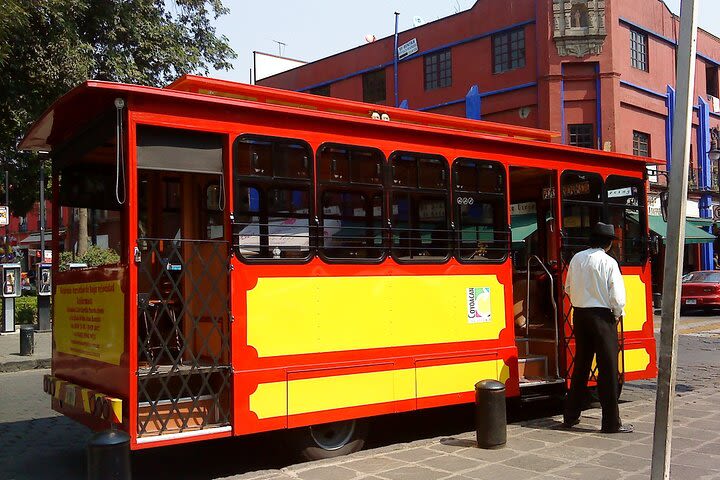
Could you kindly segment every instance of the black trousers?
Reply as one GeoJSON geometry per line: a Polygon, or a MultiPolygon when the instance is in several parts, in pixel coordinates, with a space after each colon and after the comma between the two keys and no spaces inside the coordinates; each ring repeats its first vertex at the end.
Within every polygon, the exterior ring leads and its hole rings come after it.
{"type": "Polygon", "coordinates": [[[572,422],[580,417],[583,401],[586,395],[588,378],[591,370],[593,357],[596,357],[598,372],[597,381],[599,398],[602,409],[602,430],[615,431],[621,424],[618,405],[618,356],[619,352],[617,332],[614,315],[609,309],[599,308],[573,308],[574,335],[576,342],[576,350],[570,390],[565,405],[564,418],[565,422],[572,422]]]}

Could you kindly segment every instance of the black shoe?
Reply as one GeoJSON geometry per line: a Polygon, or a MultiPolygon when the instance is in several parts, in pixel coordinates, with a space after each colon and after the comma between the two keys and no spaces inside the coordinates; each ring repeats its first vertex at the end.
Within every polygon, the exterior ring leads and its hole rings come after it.
{"type": "Polygon", "coordinates": [[[630,433],[634,432],[634,428],[632,424],[624,424],[612,430],[608,429],[602,429],[601,432],[604,433],[630,433]]]}
{"type": "Polygon", "coordinates": [[[562,428],[569,429],[576,425],[580,423],[580,419],[578,417],[577,419],[571,420],[564,420],[562,423],[562,428]]]}

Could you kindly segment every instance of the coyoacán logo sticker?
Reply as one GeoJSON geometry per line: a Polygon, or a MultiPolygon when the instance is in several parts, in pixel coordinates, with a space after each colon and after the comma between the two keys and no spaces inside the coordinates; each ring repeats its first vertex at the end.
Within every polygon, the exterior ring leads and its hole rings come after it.
{"type": "Polygon", "coordinates": [[[489,287],[472,287],[467,289],[467,309],[468,323],[485,323],[491,321],[491,296],[489,287]]]}

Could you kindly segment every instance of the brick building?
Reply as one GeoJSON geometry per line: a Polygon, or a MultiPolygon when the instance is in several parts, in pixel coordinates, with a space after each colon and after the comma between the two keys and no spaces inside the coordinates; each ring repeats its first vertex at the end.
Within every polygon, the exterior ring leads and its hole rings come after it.
{"type": "MultiPolygon", "coordinates": [[[[393,35],[258,81],[263,85],[432,112],[559,131],[563,143],[664,159],[671,165],[670,150],[679,20],[661,0],[478,0],[469,10],[399,33],[398,44],[405,55],[395,61],[393,35]]],[[[713,236],[707,234],[719,218],[717,168],[707,157],[715,129],[720,123],[720,89],[718,70],[720,63],[720,39],[701,29],[698,35],[689,201],[688,206],[688,244],[686,248],[686,270],[713,268],[713,236]]],[[[666,183],[663,175],[650,175],[650,228],[660,241],[665,233],[657,196],[666,183]]],[[[657,273],[662,273],[662,254],[656,259],[657,273]]]]}

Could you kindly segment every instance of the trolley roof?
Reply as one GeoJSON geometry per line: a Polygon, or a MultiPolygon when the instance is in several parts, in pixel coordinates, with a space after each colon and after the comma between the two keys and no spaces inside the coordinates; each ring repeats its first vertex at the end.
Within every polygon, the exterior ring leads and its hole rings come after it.
{"type": "Polygon", "coordinates": [[[618,162],[623,160],[638,164],[664,164],[661,160],[571,146],[549,142],[560,135],[556,132],[416,111],[282,90],[190,75],[186,75],[164,88],[90,80],[79,85],[54,102],[30,128],[18,146],[19,150],[44,151],[51,152],[88,127],[97,119],[112,110],[115,98],[124,98],[133,110],[133,100],[154,101],[169,100],[198,108],[234,108],[240,110],[260,110],[318,118],[330,118],[338,121],[377,126],[380,122],[388,127],[414,131],[420,134],[435,133],[481,139],[573,154],[577,157],[618,162]],[[388,114],[389,122],[372,118],[373,113],[388,114]]]}

